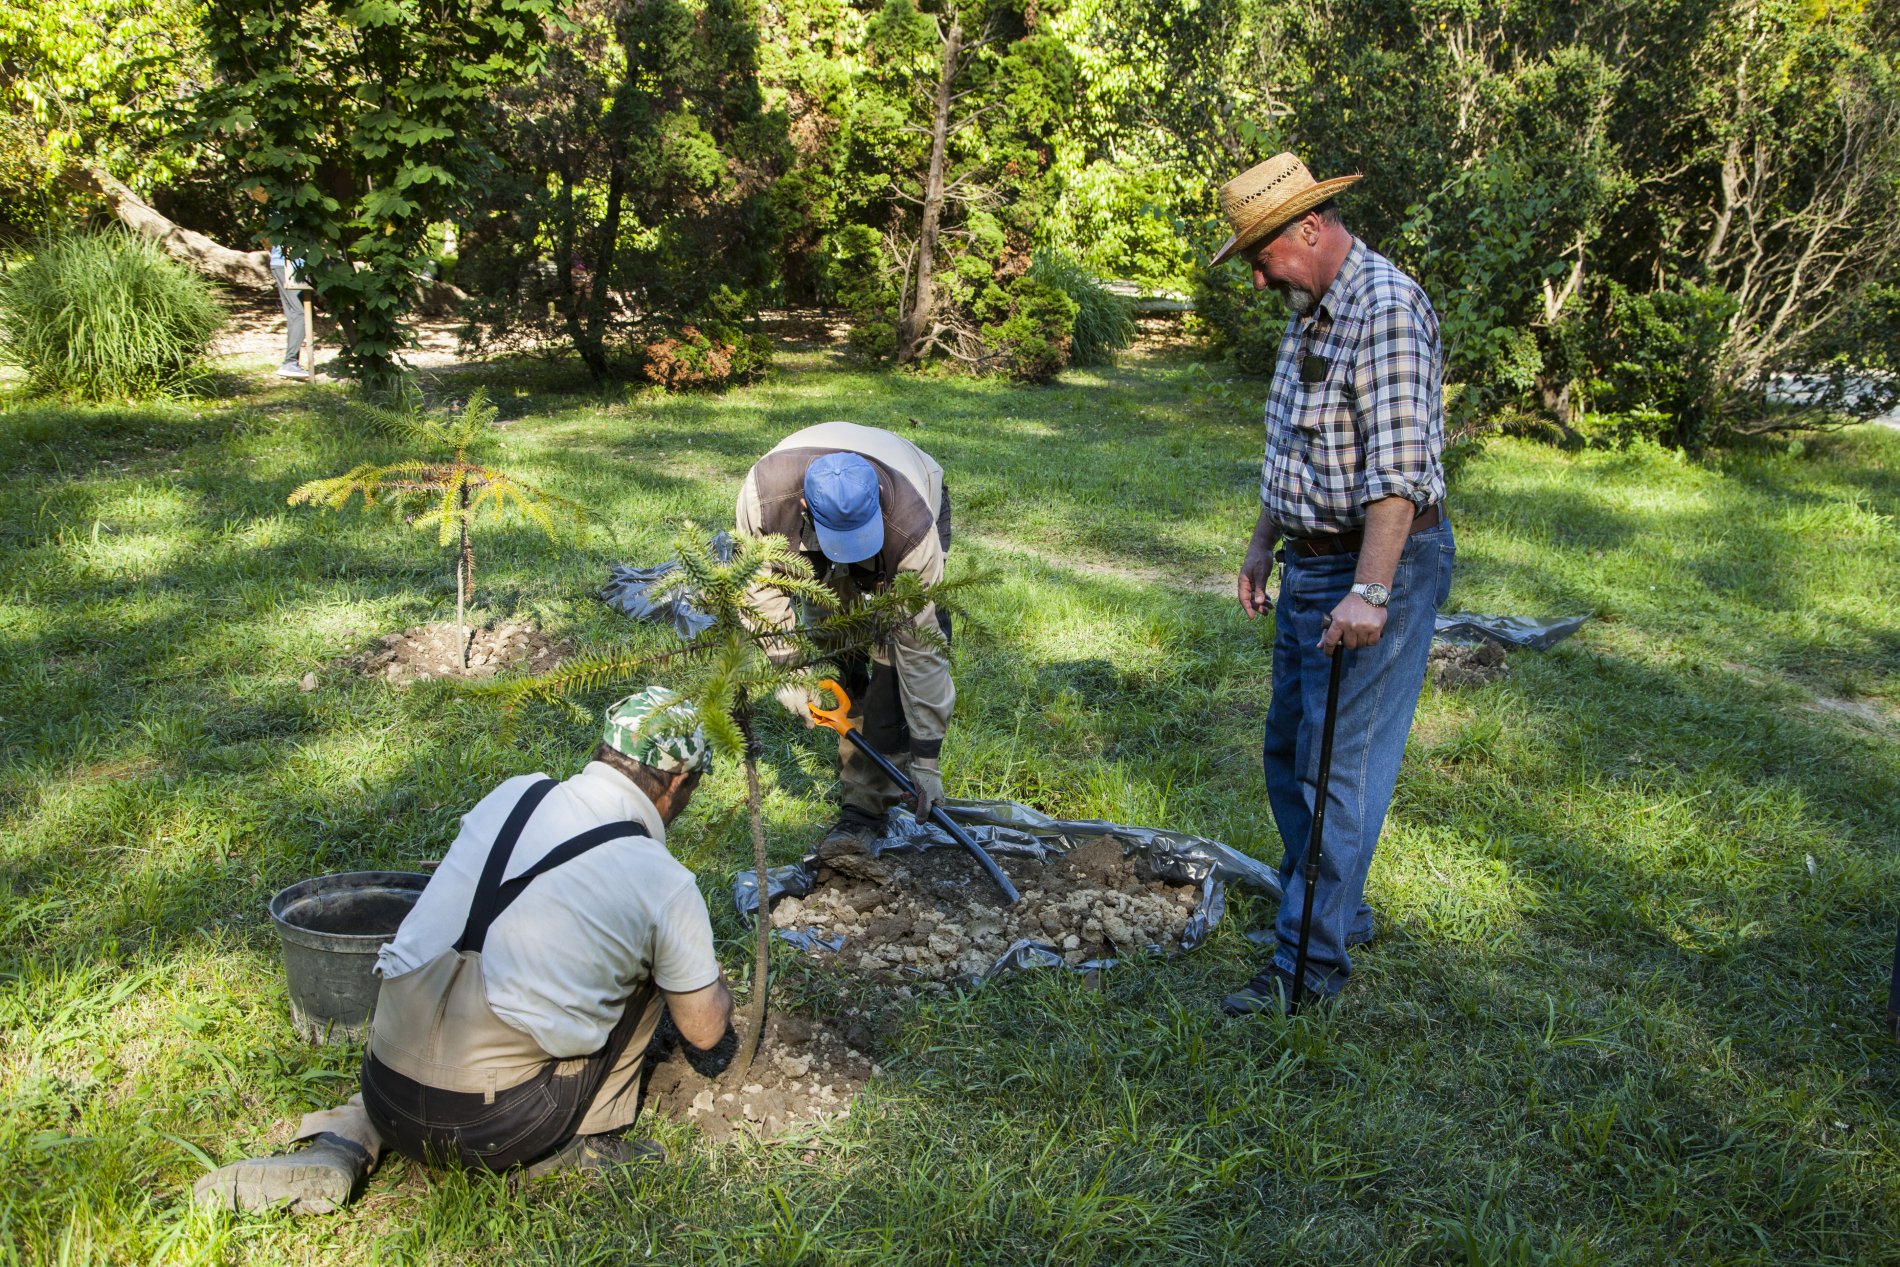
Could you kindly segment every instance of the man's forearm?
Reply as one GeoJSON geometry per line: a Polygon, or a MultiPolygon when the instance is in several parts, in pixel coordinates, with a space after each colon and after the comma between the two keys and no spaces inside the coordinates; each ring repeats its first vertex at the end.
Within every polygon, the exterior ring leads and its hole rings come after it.
{"type": "Polygon", "coordinates": [[[1406,497],[1393,496],[1367,504],[1362,543],[1354,578],[1356,583],[1390,586],[1417,512],[1414,503],[1406,497]]]}
{"type": "Polygon", "coordinates": [[[1249,548],[1249,555],[1257,554],[1268,557],[1276,545],[1280,533],[1269,516],[1266,508],[1263,503],[1252,536],[1249,548]]]}

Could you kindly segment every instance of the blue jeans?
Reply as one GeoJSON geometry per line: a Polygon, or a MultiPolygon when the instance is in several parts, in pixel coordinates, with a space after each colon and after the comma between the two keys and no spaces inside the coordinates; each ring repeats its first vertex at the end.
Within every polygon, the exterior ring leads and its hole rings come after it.
{"type": "MultiPolygon", "coordinates": [[[[1449,594],[1455,547],[1448,521],[1407,539],[1392,582],[1385,627],[1377,644],[1347,652],[1341,679],[1326,812],[1307,963],[1306,988],[1329,995],[1342,988],[1352,968],[1346,949],[1348,937],[1370,933],[1371,912],[1363,901],[1364,885],[1396,781],[1407,736],[1426,671],[1436,611],[1449,594]]],[[[1316,648],[1327,616],[1349,591],[1358,561],[1357,552],[1310,558],[1285,550],[1272,661],[1272,695],[1266,719],[1263,760],[1267,794],[1284,846],[1281,870],[1286,886],[1276,925],[1275,963],[1290,975],[1294,971],[1305,885],[1300,866],[1310,835],[1331,660],[1316,648]]]]}

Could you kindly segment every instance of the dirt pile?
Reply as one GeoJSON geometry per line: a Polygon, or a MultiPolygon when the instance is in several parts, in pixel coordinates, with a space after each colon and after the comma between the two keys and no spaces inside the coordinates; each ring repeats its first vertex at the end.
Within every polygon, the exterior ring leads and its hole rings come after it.
{"type": "Polygon", "coordinates": [[[739,1130],[767,1139],[800,1127],[849,1116],[851,1103],[878,1069],[857,1045],[871,1042],[870,1025],[849,1015],[827,1023],[796,1015],[768,1014],[764,1041],[742,1084],[725,1076],[713,1081],[693,1070],[670,1042],[656,1042],[646,1073],[644,1109],[669,1118],[693,1122],[710,1139],[721,1140],[739,1130]]]}
{"type": "Polygon", "coordinates": [[[918,853],[887,853],[875,859],[859,855],[827,859],[817,888],[809,897],[781,899],[771,912],[774,927],[845,939],[842,949],[829,957],[844,968],[896,983],[913,982],[930,987],[983,974],[1019,939],[1055,945],[1069,963],[1137,954],[1151,946],[1174,949],[1198,899],[1198,889],[1157,880],[1139,860],[1124,858],[1121,843],[1104,835],[1047,864],[1020,857],[997,858],[1022,895],[1022,902],[1008,907],[977,863],[960,849],[940,848],[918,853]]]}
{"type": "Polygon", "coordinates": [[[1487,640],[1473,646],[1434,643],[1429,654],[1428,671],[1433,684],[1442,689],[1484,685],[1507,677],[1510,671],[1504,648],[1498,644],[1487,640]]]}
{"type": "Polygon", "coordinates": [[[339,668],[368,677],[376,677],[398,686],[433,678],[482,679],[513,668],[536,674],[553,667],[571,650],[564,644],[556,643],[537,631],[529,620],[512,620],[485,627],[471,627],[466,633],[454,623],[439,623],[415,627],[381,637],[376,646],[337,662],[339,668]],[[465,636],[469,638],[466,666],[463,654],[465,636]]]}

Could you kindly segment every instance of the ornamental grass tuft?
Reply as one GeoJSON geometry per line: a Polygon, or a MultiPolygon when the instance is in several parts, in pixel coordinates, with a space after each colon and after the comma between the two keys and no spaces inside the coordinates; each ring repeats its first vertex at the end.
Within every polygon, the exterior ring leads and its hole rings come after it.
{"type": "Polygon", "coordinates": [[[19,367],[35,394],[96,401],[190,396],[207,373],[206,352],[227,314],[208,280],[168,257],[156,243],[117,229],[74,233],[44,239],[29,258],[0,279],[0,362],[19,367]]]}
{"type": "Polygon", "coordinates": [[[1081,366],[1112,364],[1115,351],[1129,346],[1136,335],[1131,301],[1106,289],[1082,264],[1060,251],[1037,250],[1029,274],[1031,278],[1065,293],[1078,307],[1073,326],[1070,364],[1081,366]]]}

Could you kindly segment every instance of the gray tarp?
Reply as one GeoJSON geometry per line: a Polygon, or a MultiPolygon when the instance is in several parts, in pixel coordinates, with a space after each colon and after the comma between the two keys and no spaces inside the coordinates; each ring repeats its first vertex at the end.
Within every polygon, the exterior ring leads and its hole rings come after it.
{"type": "MultiPolygon", "coordinates": [[[[1201,895],[1183,931],[1180,950],[1191,950],[1202,944],[1224,913],[1226,883],[1242,883],[1278,901],[1282,893],[1280,878],[1272,868],[1220,842],[1186,833],[1093,820],[1057,820],[1014,801],[945,801],[948,813],[994,856],[1013,855],[1047,861],[1088,840],[1105,835],[1122,841],[1125,855],[1144,857],[1157,877],[1178,884],[1199,883],[1201,895]]],[[[918,822],[901,806],[890,813],[887,833],[872,845],[871,854],[957,846],[952,837],[934,824],[918,822]]],[[[768,904],[785,895],[804,897],[816,888],[818,859],[810,855],[800,862],[767,870],[768,904]]],[[[1016,942],[985,974],[985,979],[1030,967],[1067,965],[1057,947],[1034,941],[1016,942]]],[[[758,907],[755,873],[747,869],[734,877],[733,902],[740,915],[750,918],[758,907]]],[[[841,948],[812,930],[778,930],[778,937],[803,950],[841,948]]],[[[1076,965],[1078,971],[1108,966],[1112,959],[1076,965]]]]}
{"type": "Polygon", "coordinates": [[[1485,615],[1461,612],[1437,615],[1435,622],[1434,641],[1473,647],[1487,640],[1509,647],[1519,647],[1534,650],[1545,650],[1574,634],[1590,616],[1586,615],[1541,621],[1518,617],[1485,615]]]}
{"type": "MultiPolygon", "coordinates": [[[[693,639],[713,622],[697,606],[692,591],[677,592],[664,601],[656,603],[649,597],[651,586],[678,567],[675,561],[648,567],[634,567],[622,564],[611,567],[608,581],[598,595],[616,610],[637,620],[648,621],[666,620],[682,638],[693,639]]],[[[730,562],[733,550],[732,538],[722,529],[713,539],[714,550],[721,561],[730,562]]]]}

